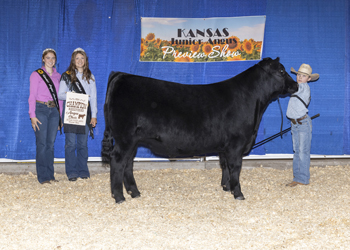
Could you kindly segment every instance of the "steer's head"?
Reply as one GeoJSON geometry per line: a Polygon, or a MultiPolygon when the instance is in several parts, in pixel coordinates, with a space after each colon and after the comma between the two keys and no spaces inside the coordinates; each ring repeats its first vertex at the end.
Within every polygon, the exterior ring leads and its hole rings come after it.
{"type": "Polygon", "coordinates": [[[284,66],[279,62],[279,57],[277,57],[274,61],[270,58],[265,58],[257,64],[267,73],[267,74],[269,78],[273,84],[274,91],[274,95],[278,96],[279,95],[284,95],[290,93],[290,94],[295,93],[298,89],[298,83],[295,81],[293,79],[286,71],[284,66]]]}

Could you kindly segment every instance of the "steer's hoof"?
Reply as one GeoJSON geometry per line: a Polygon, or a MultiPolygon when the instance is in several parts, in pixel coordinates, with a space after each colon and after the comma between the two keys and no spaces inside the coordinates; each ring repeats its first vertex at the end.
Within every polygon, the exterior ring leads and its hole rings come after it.
{"type": "Polygon", "coordinates": [[[116,200],[116,203],[119,204],[123,203],[125,200],[116,200]]]}
{"type": "Polygon", "coordinates": [[[132,193],[130,194],[132,198],[137,198],[141,197],[140,194],[141,193],[134,193],[136,194],[132,193]]]}
{"type": "Polygon", "coordinates": [[[239,196],[234,198],[237,200],[245,200],[244,196],[239,196]]]}
{"type": "Polygon", "coordinates": [[[120,204],[124,202],[125,200],[125,198],[124,197],[120,198],[116,196],[113,194],[112,193],[112,198],[114,198],[117,204],[120,204]]]}
{"type": "Polygon", "coordinates": [[[137,192],[127,191],[128,194],[131,195],[132,198],[139,198],[140,196],[140,192],[137,192]]]}

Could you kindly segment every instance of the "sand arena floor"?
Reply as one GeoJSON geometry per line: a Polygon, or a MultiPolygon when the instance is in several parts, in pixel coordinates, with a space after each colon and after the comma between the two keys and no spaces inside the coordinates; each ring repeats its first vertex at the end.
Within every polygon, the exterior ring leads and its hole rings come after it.
{"type": "Polygon", "coordinates": [[[57,174],[58,183],[42,185],[37,182],[36,175],[32,173],[16,175],[0,174],[0,249],[230,249],[348,249],[350,243],[350,166],[311,167],[311,184],[307,186],[285,187],[292,177],[292,169],[275,169],[263,168],[243,169],[241,173],[241,184],[246,200],[237,202],[230,193],[224,192],[220,186],[221,170],[217,168],[209,169],[178,169],[136,170],[135,176],[142,198],[132,199],[125,192],[126,202],[117,205],[111,197],[109,173],[92,174],[91,179],[69,182],[64,174],[57,174]]]}

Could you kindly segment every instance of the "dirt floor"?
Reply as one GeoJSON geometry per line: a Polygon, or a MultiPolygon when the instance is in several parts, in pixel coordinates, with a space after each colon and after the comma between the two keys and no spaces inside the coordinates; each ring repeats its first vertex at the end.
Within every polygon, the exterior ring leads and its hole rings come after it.
{"type": "Polygon", "coordinates": [[[69,182],[64,174],[57,173],[56,178],[59,182],[41,185],[32,172],[25,174],[0,174],[0,249],[231,249],[347,249],[350,245],[350,165],[335,165],[333,166],[312,166],[311,171],[311,183],[306,186],[287,187],[284,185],[292,180],[292,169],[260,167],[244,168],[241,173],[241,187],[246,200],[236,201],[231,194],[223,191],[220,186],[221,172],[220,168],[147,169],[135,170],[135,177],[141,194],[141,198],[133,199],[125,193],[126,201],[117,205],[111,197],[108,169],[93,173],[90,179],[69,182]]]}

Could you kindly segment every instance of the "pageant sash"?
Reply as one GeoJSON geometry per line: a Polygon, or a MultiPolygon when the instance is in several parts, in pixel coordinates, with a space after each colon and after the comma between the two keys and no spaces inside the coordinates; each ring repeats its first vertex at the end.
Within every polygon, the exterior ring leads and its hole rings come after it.
{"type": "Polygon", "coordinates": [[[36,71],[46,84],[49,90],[54,102],[55,102],[56,107],[59,113],[59,124],[60,134],[62,134],[61,125],[62,124],[61,122],[60,109],[58,100],[57,93],[55,86],[52,81],[51,79],[43,69],[40,68],[36,70],[36,71]]]}
{"type": "MultiPolygon", "coordinates": [[[[65,81],[71,92],[80,93],[80,94],[84,94],[86,95],[84,88],[80,82],[78,78],[77,81],[73,83],[71,83],[70,79],[71,79],[68,71],[67,71],[62,74],[61,79],[61,80],[65,81]]],[[[65,123],[64,124],[64,132],[66,133],[70,133],[85,134],[85,126],[76,125],[65,123]]],[[[90,124],[91,120],[91,110],[90,103],[88,103],[88,107],[86,117],[86,125],[88,125],[91,137],[94,138],[93,127],[92,129],[92,124],[90,124]]],[[[67,105],[67,101],[66,104],[64,105],[67,105]]]]}

